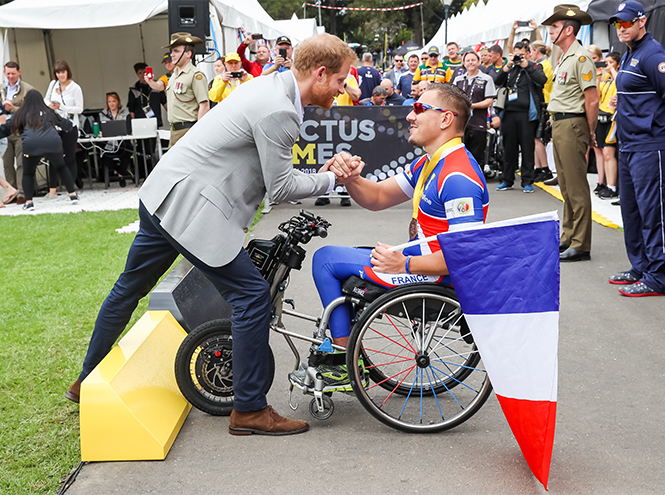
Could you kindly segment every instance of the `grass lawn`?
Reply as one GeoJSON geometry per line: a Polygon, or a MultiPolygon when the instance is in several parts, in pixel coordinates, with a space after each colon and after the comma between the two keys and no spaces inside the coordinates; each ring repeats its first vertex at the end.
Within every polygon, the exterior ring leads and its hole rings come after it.
{"type": "MultiPolygon", "coordinates": [[[[61,477],[78,465],[80,455],[78,406],[63,398],[63,393],[78,376],[99,307],[122,270],[134,234],[118,234],[114,230],[139,219],[137,210],[9,217],[1,217],[0,270],[1,289],[0,297],[0,494],[53,493],[58,489],[61,477]]],[[[128,328],[148,309],[146,297],[140,304],[128,328]]]]}

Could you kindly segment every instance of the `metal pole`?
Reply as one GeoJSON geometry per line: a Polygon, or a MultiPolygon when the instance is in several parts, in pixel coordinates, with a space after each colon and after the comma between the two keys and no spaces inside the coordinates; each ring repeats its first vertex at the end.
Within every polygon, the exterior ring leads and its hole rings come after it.
{"type": "Polygon", "coordinates": [[[420,7],[421,25],[421,29],[422,43],[423,48],[425,44],[424,24],[423,13],[423,7],[422,2],[420,7]]]}
{"type": "Polygon", "coordinates": [[[445,42],[447,46],[448,40],[448,14],[449,6],[446,5],[445,8],[445,42]]]}
{"type": "Polygon", "coordinates": [[[319,26],[322,26],[321,11],[321,0],[318,0],[317,2],[318,6],[319,20],[319,26]]]}

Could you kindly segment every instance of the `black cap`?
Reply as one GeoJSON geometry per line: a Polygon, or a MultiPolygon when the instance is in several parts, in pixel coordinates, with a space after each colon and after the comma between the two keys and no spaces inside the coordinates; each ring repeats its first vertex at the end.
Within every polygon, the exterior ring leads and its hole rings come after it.
{"type": "Polygon", "coordinates": [[[285,43],[289,45],[292,45],[291,40],[286,36],[279,36],[276,40],[276,45],[283,44],[285,43]]]}
{"type": "Polygon", "coordinates": [[[170,52],[168,52],[164,54],[163,58],[161,63],[172,62],[171,56],[170,52]]]}

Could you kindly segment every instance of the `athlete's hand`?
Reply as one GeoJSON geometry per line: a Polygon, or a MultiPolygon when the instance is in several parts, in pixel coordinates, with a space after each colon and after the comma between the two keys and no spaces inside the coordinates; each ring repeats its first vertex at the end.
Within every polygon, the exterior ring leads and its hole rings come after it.
{"type": "Polygon", "coordinates": [[[405,266],[406,257],[400,251],[388,251],[392,246],[377,241],[377,246],[372,251],[372,255],[371,262],[375,270],[384,273],[398,274],[399,273],[406,273],[405,266]]]}
{"type": "Polygon", "coordinates": [[[333,158],[326,162],[319,172],[331,171],[338,177],[337,182],[340,184],[344,184],[354,180],[359,176],[365,164],[359,156],[352,156],[346,152],[342,152],[333,156],[333,158]]]}

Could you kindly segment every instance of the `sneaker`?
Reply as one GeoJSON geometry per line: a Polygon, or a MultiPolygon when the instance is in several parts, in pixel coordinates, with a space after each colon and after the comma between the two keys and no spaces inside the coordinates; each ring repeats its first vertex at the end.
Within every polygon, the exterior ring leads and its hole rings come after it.
{"type": "Polygon", "coordinates": [[[665,294],[657,292],[649,287],[644,282],[640,281],[639,282],[629,285],[623,288],[619,289],[619,293],[625,296],[630,297],[660,296],[665,296],[665,294]]]}
{"type": "Polygon", "coordinates": [[[605,187],[597,193],[598,197],[603,200],[614,200],[619,197],[618,192],[614,191],[608,187],[605,187]]]}
{"type": "Polygon", "coordinates": [[[79,198],[77,194],[73,194],[75,195],[70,195],[69,197],[71,201],[71,204],[76,205],[74,204],[78,204],[79,200],[79,198]]]}
{"type": "Polygon", "coordinates": [[[558,178],[556,177],[551,178],[551,179],[544,181],[544,184],[550,186],[557,186],[558,184],[558,178]]]}
{"type": "Polygon", "coordinates": [[[537,174],[535,180],[535,182],[543,182],[547,180],[553,179],[553,175],[551,171],[548,167],[544,167],[546,168],[537,169],[537,174]]]}
{"type": "Polygon", "coordinates": [[[501,182],[496,188],[497,191],[501,191],[512,190],[514,186],[506,184],[505,182],[501,182]]]}
{"type": "Polygon", "coordinates": [[[345,197],[341,199],[341,201],[340,205],[343,207],[349,207],[351,206],[351,202],[350,198],[346,197],[345,197]]]}
{"type": "Polygon", "coordinates": [[[611,284],[623,285],[627,285],[634,284],[640,280],[631,275],[630,271],[626,271],[610,276],[608,280],[611,284]]]}
{"type": "Polygon", "coordinates": [[[613,206],[620,206],[620,200],[616,200],[618,201],[614,201],[610,204],[613,206]]]}
{"type": "Polygon", "coordinates": [[[53,200],[57,199],[57,194],[52,194],[49,192],[42,198],[47,201],[49,200],[53,200]]]}
{"type": "Polygon", "coordinates": [[[31,201],[27,201],[23,204],[22,209],[22,210],[27,211],[34,211],[35,207],[34,208],[34,203],[31,201]]]}
{"type": "Polygon", "coordinates": [[[330,204],[330,199],[327,197],[320,197],[315,200],[315,206],[322,206],[330,204]]]}
{"type": "Polygon", "coordinates": [[[524,185],[523,192],[526,193],[533,193],[534,191],[533,186],[531,185],[526,185],[525,187],[524,185]]]}
{"type": "Polygon", "coordinates": [[[600,192],[606,188],[606,186],[602,183],[597,183],[597,185],[596,187],[593,191],[594,194],[599,195],[600,192]]]}
{"type": "Polygon", "coordinates": [[[328,392],[332,391],[345,392],[352,391],[346,365],[329,365],[324,364],[317,366],[316,370],[322,377],[324,384],[324,391],[328,392]]]}
{"type": "Polygon", "coordinates": [[[126,186],[126,178],[125,180],[124,176],[120,176],[119,179],[119,185],[121,188],[125,188],[126,186]]]}

